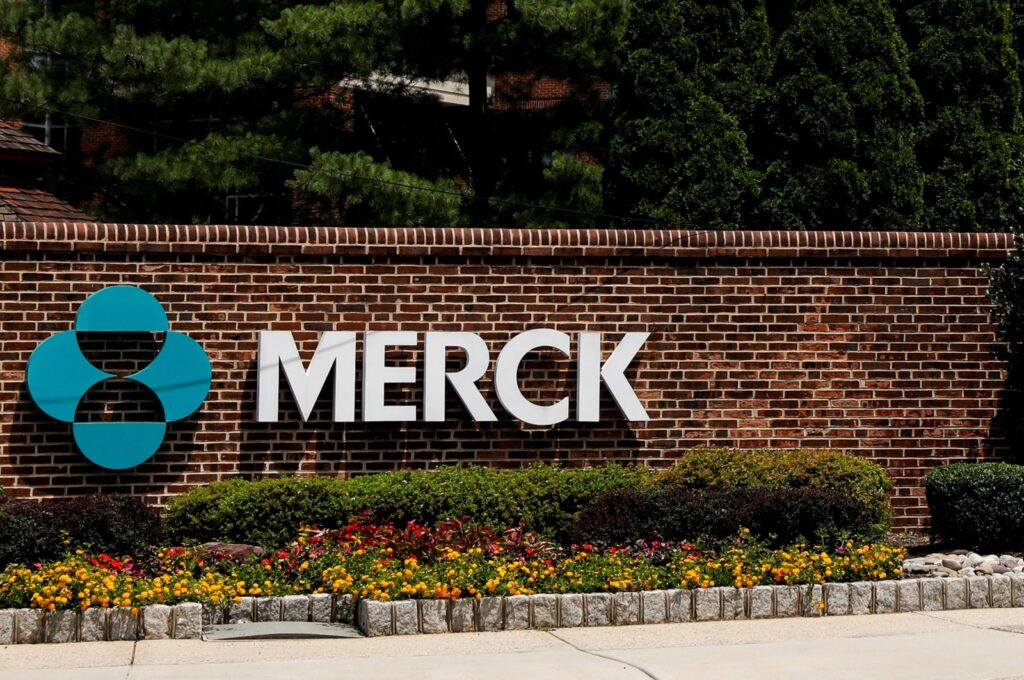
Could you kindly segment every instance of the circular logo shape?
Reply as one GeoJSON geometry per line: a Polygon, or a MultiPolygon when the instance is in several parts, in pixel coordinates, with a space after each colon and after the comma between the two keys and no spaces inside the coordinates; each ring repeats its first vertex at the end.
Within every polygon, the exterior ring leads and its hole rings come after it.
{"type": "Polygon", "coordinates": [[[73,329],[55,334],[41,343],[30,356],[26,373],[29,394],[42,411],[56,420],[71,423],[74,439],[79,449],[89,460],[104,468],[119,470],[135,467],[152,457],[162,444],[168,423],[188,417],[198,409],[207,396],[211,383],[211,367],[206,353],[197,342],[184,334],[170,331],[167,316],[159,302],[148,292],[134,286],[114,286],[99,290],[83,302],[77,313],[73,329]],[[163,410],[163,420],[148,422],[76,422],[76,412],[83,397],[96,386],[119,377],[96,367],[84,356],[79,344],[79,334],[91,332],[164,332],[164,342],[153,360],[146,367],[122,378],[142,384],[155,394],[163,410]]]}

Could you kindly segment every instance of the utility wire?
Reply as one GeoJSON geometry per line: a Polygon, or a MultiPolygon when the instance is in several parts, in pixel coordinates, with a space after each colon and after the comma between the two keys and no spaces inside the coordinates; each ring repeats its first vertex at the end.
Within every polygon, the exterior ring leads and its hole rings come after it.
{"type": "MultiPolygon", "coordinates": [[[[93,123],[109,125],[125,130],[164,139],[182,144],[195,144],[203,151],[198,140],[184,138],[115,121],[63,110],[42,104],[36,104],[0,96],[0,100],[18,106],[31,108],[53,115],[59,115],[93,123]]],[[[624,223],[637,222],[661,226],[668,226],[664,220],[635,216],[596,212],[571,208],[554,206],[492,196],[488,201],[514,207],[530,208],[619,221],[624,223]]],[[[344,170],[330,170],[328,173],[363,182],[456,197],[465,200],[473,200],[476,196],[463,192],[429,187],[362,175],[344,170]]],[[[313,170],[313,165],[242,151],[239,156],[258,161],[282,165],[298,169],[313,170]]],[[[685,224],[686,228],[709,230],[716,229],[707,225],[685,224]]]]}

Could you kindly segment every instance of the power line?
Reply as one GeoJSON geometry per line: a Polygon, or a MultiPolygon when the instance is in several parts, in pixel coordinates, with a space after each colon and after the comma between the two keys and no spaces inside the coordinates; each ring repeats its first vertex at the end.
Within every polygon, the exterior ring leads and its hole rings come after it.
{"type": "MultiPolygon", "coordinates": [[[[203,151],[197,140],[184,138],[115,121],[63,110],[42,104],[35,104],[0,96],[0,100],[15,105],[35,109],[53,115],[59,115],[99,124],[109,125],[125,130],[155,137],[182,144],[194,144],[203,151]]],[[[598,212],[548,205],[498,197],[490,197],[488,201],[514,207],[529,208],[618,221],[626,223],[637,222],[661,226],[670,226],[663,220],[637,216],[598,212]]],[[[332,169],[328,173],[362,182],[455,197],[465,200],[471,200],[476,197],[469,193],[418,185],[362,175],[348,171],[332,169]]],[[[313,165],[242,151],[238,155],[248,159],[277,164],[298,169],[313,170],[313,165]]],[[[714,229],[706,225],[689,224],[681,226],[698,229],[714,229]]]]}

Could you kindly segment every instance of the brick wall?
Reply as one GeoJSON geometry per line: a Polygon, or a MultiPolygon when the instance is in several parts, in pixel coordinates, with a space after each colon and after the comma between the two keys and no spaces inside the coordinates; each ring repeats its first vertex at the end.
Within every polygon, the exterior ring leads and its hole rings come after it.
{"type": "MultiPolygon", "coordinates": [[[[982,263],[1002,260],[1012,240],[1003,234],[828,233],[435,229],[342,229],[186,226],[3,224],[0,229],[0,482],[13,495],[39,497],[103,490],[142,493],[154,501],[224,477],[299,474],[342,475],[463,462],[519,467],[537,461],[582,465],[610,460],[666,466],[688,448],[703,445],[754,447],[833,447],[854,450],[885,465],[896,480],[895,504],[898,526],[911,529],[927,522],[921,479],[928,469],[947,461],[997,455],[1003,448],[991,422],[999,407],[1003,366],[989,354],[995,336],[988,320],[982,263]],[[602,423],[527,427],[505,416],[486,379],[480,384],[500,422],[475,425],[452,396],[448,423],[426,424],[332,423],[326,399],[304,425],[285,396],[280,424],[255,423],[255,349],[258,330],[293,330],[307,362],[322,330],[469,330],[483,335],[495,353],[505,340],[524,329],[547,326],[564,331],[601,330],[609,334],[606,353],[622,332],[647,330],[653,333],[630,370],[631,380],[653,420],[626,424],[605,395],[602,423]],[[213,363],[213,391],[198,414],[171,426],[164,447],[151,461],[129,473],[103,473],[74,451],[68,425],[49,420],[29,401],[24,385],[25,360],[36,345],[50,334],[70,328],[79,302],[103,285],[138,284],[159,297],[175,329],[202,342],[213,363]]],[[[555,356],[539,355],[524,363],[524,383],[530,396],[553,399],[573,390],[573,365],[555,356]]],[[[146,339],[134,347],[95,347],[89,351],[127,365],[151,349],[146,339]]],[[[117,387],[87,399],[86,412],[108,412],[117,387]]],[[[394,392],[395,400],[417,401],[419,390],[394,392]]],[[[416,360],[396,352],[388,361],[416,360]]],[[[118,407],[144,412],[135,402],[118,407]]]]}

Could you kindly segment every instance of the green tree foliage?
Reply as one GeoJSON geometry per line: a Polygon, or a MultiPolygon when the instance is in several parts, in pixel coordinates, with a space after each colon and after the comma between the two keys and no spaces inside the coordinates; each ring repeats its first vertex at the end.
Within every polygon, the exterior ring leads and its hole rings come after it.
{"type": "Polygon", "coordinates": [[[999,230],[1021,225],[1024,206],[1024,144],[1021,115],[1021,64],[1017,50],[1020,28],[1009,0],[898,0],[904,32],[911,49],[911,69],[924,97],[927,115],[917,137],[917,158],[926,177],[924,227],[939,230],[999,230]]]}
{"type": "Polygon", "coordinates": [[[882,0],[849,0],[842,2],[805,0],[797,2],[778,39],[772,79],[773,101],[768,127],[771,135],[765,171],[764,201],[761,210],[765,227],[788,229],[891,229],[918,225],[922,210],[922,178],[914,156],[914,131],[921,118],[921,97],[909,73],[908,56],[890,7],[882,0]]]}
{"type": "Polygon", "coordinates": [[[619,109],[610,148],[609,191],[617,210],[662,220],[665,225],[680,227],[696,224],[718,227],[739,227],[759,190],[760,174],[752,166],[747,134],[767,97],[768,31],[763,0],[732,0],[723,3],[704,0],[635,0],[629,23],[619,109]]]}
{"type": "Polygon", "coordinates": [[[304,194],[303,216],[318,222],[330,215],[351,224],[453,224],[462,220],[459,198],[476,195],[474,216],[486,221],[497,212],[490,199],[500,193],[544,197],[547,203],[561,204],[563,197],[546,195],[566,183],[548,180],[544,158],[588,149],[554,148],[560,130],[594,119],[591,106],[498,116],[487,97],[487,77],[495,73],[520,72],[563,79],[593,105],[596,82],[608,80],[614,72],[625,13],[625,0],[519,0],[502,17],[487,14],[497,6],[483,0],[307,0],[111,0],[100,5],[90,0],[66,0],[51,14],[37,0],[15,0],[0,4],[0,38],[18,46],[0,72],[1,115],[38,118],[44,109],[117,122],[133,148],[112,158],[103,149],[80,165],[96,171],[68,178],[82,199],[98,195],[100,216],[138,220],[216,220],[225,217],[224,198],[229,194],[253,196],[251,213],[228,216],[243,221],[280,218],[292,206],[295,191],[304,194]],[[450,79],[469,80],[469,112],[445,110],[436,98],[418,95],[411,83],[450,79]]]}

